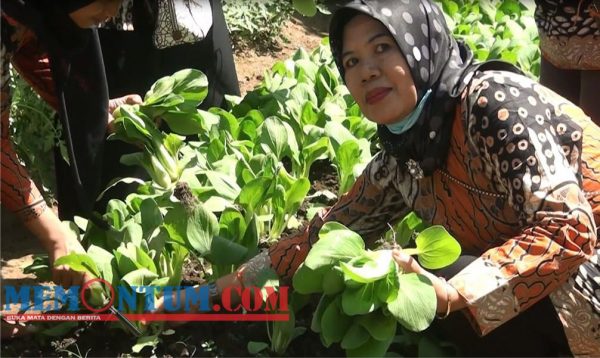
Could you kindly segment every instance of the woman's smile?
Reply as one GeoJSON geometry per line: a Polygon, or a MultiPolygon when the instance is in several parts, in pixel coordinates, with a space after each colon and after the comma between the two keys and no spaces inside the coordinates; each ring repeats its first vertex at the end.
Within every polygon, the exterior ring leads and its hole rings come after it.
{"type": "Polygon", "coordinates": [[[392,88],[386,87],[378,87],[371,90],[370,90],[366,93],[366,97],[365,99],[367,104],[372,105],[384,99],[392,90],[392,88]]]}

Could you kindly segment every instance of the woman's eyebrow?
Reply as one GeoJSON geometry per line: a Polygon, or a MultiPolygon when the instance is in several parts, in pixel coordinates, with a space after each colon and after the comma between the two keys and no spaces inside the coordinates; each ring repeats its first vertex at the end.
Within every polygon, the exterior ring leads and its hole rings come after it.
{"type": "MultiPolygon", "coordinates": [[[[374,35],[370,38],[367,40],[367,44],[371,43],[377,39],[381,37],[391,37],[390,33],[382,32],[374,35]]],[[[343,58],[348,55],[352,53],[353,51],[349,50],[351,51],[346,51],[342,53],[341,58],[343,58]]]]}

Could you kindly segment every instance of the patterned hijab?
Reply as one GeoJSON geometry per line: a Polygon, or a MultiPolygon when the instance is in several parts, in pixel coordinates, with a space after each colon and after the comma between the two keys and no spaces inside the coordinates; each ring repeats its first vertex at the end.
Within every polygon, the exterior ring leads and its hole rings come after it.
{"type": "Polygon", "coordinates": [[[408,166],[409,172],[418,179],[433,172],[444,165],[450,141],[452,121],[455,116],[456,105],[460,99],[460,95],[472,77],[473,72],[480,66],[473,63],[473,53],[463,44],[456,41],[448,30],[442,10],[429,0],[354,0],[344,6],[334,14],[330,24],[330,42],[333,55],[340,73],[344,78],[344,71],[341,57],[343,46],[343,34],[345,25],[356,15],[364,14],[381,22],[395,39],[408,64],[420,100],[429,89],[433,90],[419,118],[412,128],[401,134],[394,134],[384,125],[378,125],[378,132],[383,148],[408,166]]]}

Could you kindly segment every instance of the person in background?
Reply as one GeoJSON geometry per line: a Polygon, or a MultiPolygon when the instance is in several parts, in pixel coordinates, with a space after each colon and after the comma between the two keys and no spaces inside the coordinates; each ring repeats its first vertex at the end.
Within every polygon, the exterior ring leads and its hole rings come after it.
{"type": "MultiPolygon", "coordinates": [[[[240,95],[240,91],[229,34],[220,0],[198,0],[192,1],[170,0],[166,1],[150,0],[124,0],[116,16],[101,26],[98,30],[107,77],[109,93],[110,97],[118,97],[130,93],[144,94],[156,80],[185,68],[192,68],[200,70],[207,76],[209,85],[207,97],[201,105],[202,110],[212,107],[226,107],[225,95],[240,95]]],[[[119,158],[124,154],[140,150],[129,144],[118,141],[106,149],[102,182],[106,186],[114,177],[145,176],[145,172],[138,168],[119,165],[119,158]]],[[[135,189],[133,185],[121,184],[110,191],[109,197],[123,198],[135,189]]],[[[97,209],[104,210],[106,205],[106,199],[98,204],[97,209]]]]}
{"type": "Polygon", "coordinates": [[[240,95],[240,92],[231,43],[220,0],[200,0],[192,1],[124,0],[117,14],[98,29],[110,95],[116,97],[132,93],[145,93],[156,80],[185,68],[192,68],[200,70],[207,75],[209,86],[208,96],[201,105],[204,110],[213,107],[226,108],[225,95],[240,95]]]}
{"type": "Polygon", "coordinates": [[[290,284],[293,275],[306,258],[324,222],[337,221],[359,234],[371,248],[392,225],[414,210],[427,224],[444,226],[461,244],[462,256],[451,267],[432,273],[399,249],[393,255],[402,272],[424,274],[436,291],[438,319],[432,323],[441,340],[453,342],[464,356],[528,356],[577,355],[600,356],[600,305],[598,225],[600,221],[600,130],[580,108],[554,92],[524,76],[516,67],[500,61],[474,62],[471,50],[451,36],[441,9],[430,0],[354,0],[335,12],[330,23],[330,43],[336,64],[350,92],[367,118],[377,124],[382,148],[349,191],[335,205],[314,217],[302,233],[283,239],[242,265],[237,271],[208,284],[212,300],[217,302],[223,289],[257,286],[267,270],[276,273],[283,284],[290,284]]]}
{"type": "MultiPolygon", "coordinates": [[[[63,136],[68,149],[70,164],[65,164],[69,174],[61,178],[61,186],[68,189],[57,193],[60,215],[64,218],[76,214],[95,220],[92,216],[92,208],[99,189],[98,175],[101,167],[102,154],[110,113],[120,103],[135,103],[141,100],[139,96],[129,95],[109,102],[104,71],[97,33],[94,27],[115,14],[122,0],[4,0],[1,4],[2,27],[1,62],[1,143],[2,147],[1,196],[2,205],[17,215],[28,229],[39,239],[49,256],[50,264],[68,253],[70,233],[62,224],[60,219],[46,204],[39,190],[17,158],[9,137],[9,120],[11,96],[9,65],[13,67],[53,109],[57,111],[63,127],[63,136]]],[[[65,287],[81,284],[84,276],[64,266],[52,267],[52,277],[54,282],[65,287]]]]}
{"type": "Polygon", "coordinates": [[[581,107],[592,119],[596,124],[600,124],[600,102],[598,98],[600,90],[600,0],[536,0],[535,19],[539,30],[541,55],[540,83],[555,91],[562,96],[581,107]]]}

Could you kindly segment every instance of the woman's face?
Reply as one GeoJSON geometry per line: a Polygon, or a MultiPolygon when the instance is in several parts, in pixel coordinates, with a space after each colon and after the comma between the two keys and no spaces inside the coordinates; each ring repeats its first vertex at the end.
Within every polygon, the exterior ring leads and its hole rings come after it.
{"type": "Polygon", "coordinates": [[[91,28],[97,26],[102,23],[115,16],[121,4],[122,0],[97,0],[89,4],[70,13],[69,14],[70,18],[76,23],[76,25],[82,28],[91,28]]]}
{"type": "Polygon", "coordinates": [[[357,15],[345,26],[343,38],[342,62],[345,73],[345,82],[350,92],[367,118],[372,121],[379,124],[391,124],[405,118],[417,105],[417,91],[408,65],[395,40],[382,23],[366,15],[357,15]]]}

